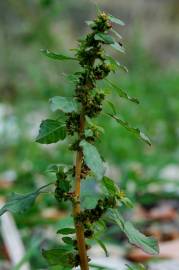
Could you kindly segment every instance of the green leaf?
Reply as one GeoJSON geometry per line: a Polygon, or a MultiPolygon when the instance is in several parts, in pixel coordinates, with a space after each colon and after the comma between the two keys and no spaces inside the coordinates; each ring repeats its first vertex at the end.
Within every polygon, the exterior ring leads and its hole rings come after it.
{"type": "Polygon", "coordinates": [[[92,269],[103,270],[114,270],[116,269],[112,268],[107,267],[106,269],[106,267],[94,264],[89,264],[90,267],[92,267],[92,269]]]}
{"type": "Polygon", "coordinates": [[[73,268],[68,266],[58,265],[54,266],[50,266],[49,265],[48,270],[73,270],[73,268]]]}
{"type": "Polygon", "coordinates": [[[85,22],[87,23],[86,24],[91,27],[95,25],[95,23],[93,21],[89,20],[85,22]]]}
{"type": "Polygon", "coordinates": [[[68,56],[62,54],[54,53],[50,51],[47,49],[42,49],[41,52],[48,57],[52,59],[59,60],[63,60],[61,61],[66,60],[77,60],[76,58],[68,56]]]}
{"type": "Polygon", "coordinates": [[[135,268],[133,268],[133,267],[126,264],[127,268],[127,270],[135,270],[135,268]]]}
{"type": "Polygon", "coordinates": [[[114,195],[120,192],[119,188],[118,187],[114,182],[114,181],[106,176],[104,176],[102,182],[105,187],[111,195],[114,195]]]}
{"type": "Polygon", "coordinates": [[[128,73],[128,68],[124,65],[120,64],[120,68],[127,73],[128,73]]]}
{"type": "Polygon", "coordinates": [[[56,96],[52,98],[51,97],[50,102],[51,110],[54,112],[58,110],[59,110],[65,113],[77,112],[78,110],[78,105],[77,101],[74,98],[70,97],[66,97],[56,96]]]}
{"type": "Polygon", "coordinates": [[[140,264],[133,266],[129,265],[125,265],[128,267],[127,270],[148,270],[143,266],[145,265],[140,264]]]}
{"type": "Polygon", "coordinates": [[[109,20],[112,22],[122,26],[126,25],[125,24],[123,21],[117,18],[110,14],[109,16],[109,20]]]}
{"type": "Polygon", "coordinates": [[[74,234],[75,232],[75,228],[62,228],[64,229],[59,229],[57,232],[57,234],[64,234],[62,235],[74,234]]]}
{"type": "Polygon", "coordinates": [[[59,121],[58,120],[46,119],[47,120],[43,120],[40,126],[39,134],[38,135],[36,139],[36,142],[43,144],[49,144],[54,143],[60,140],[62,140],[64,139],[66,135],[65,128],[64,124],[63,124],[59,121]]]}
{"type": "Polygon", "coordinates": [[[47,170],[47,172],[56,173],[62,172],[67,173],[71,168],[72,170],[72,166],[70,166],[66,164],[50,164],[47,168],[46,172],[47,170]]]}
{"type": "Polygon", "coordinates": [[[66,228],[69,227],[67,228],[74,226],[74,224],[73,217],[69,215],[70,216],[65,216],[65,217],[60,219],[57,225],[57,228],[60,229],[66,228]]]}
{"type": "Polygon", "coordinates": [[[122,36],[116,31],[112,28],[111,27],[111,31],[119,38],[122,39],[122,36]]]}
{"type": "Polygon", "coordinates": [[[142,132],[137,128],[130,127],[128,123],[129,122],[124,121],[118,117],[114,115],[108,113],[107,115],[108,115],[115,119],[116,121],[130,132],[136,135],[146,143],[150,146],[151,146],[151,143],[149,138],[142,132]]]}
{"type": "Polygon", "coordinates": [[[117,113],[116,110],[115,106],[114,105],[110,100],[106,100],[111,108],[114,115],[115,114],[117,113]]]}
{"type": "Polygon", "coordinates": [[[109,63],[111,66],[113,71],[115,71],[119,68],[125,71],[125,72],[129,72],[128,71],[127,67],[121,64],[116,60],[112,57],[111,56],[107,56],[105,62],[109,63]]]}
{"type": "Polygon", "coordinates": [[[25,194],[26,195],[16,193],[12,193],[11,197],[9,199],[5,204],[0,210],[0,216],[4,214],[5,212],[9,211],[13,213],[22,213],[26,211],[31,208],[35,201],[35,200],[39,194],[40,194],[42,189],[47,187],[48,186],[52,184],[48,184],[48,185],[43,186],[37,190],[31,193],[25,194]]]}
{"type": "Polygon", "coordinates": [[[63,242],[69,245],[73,245],[74,242],[72,238],[70,237],[62,237],[63,242]]]}
{"type": "Polygon", "coordinates": [[[92,122],[90,118],[87,116],[85,116],[85,118],[88,124],[92,131],[96,131],[100,133],[104,134],[104,130],[103,127],[100,126],[92,122]]]}
{"type": "Polygon", "coordinates": [[[122,98],[124,98],[128,100],[137,104],[139,104],[139,100],[137,98],[131,97],[124,91],[116,85],[112,83],[112,82],[107,79],[106,80],[110,85],[112,88],[112,89],[116,90],[117,94],[122,98]]]}
{"type": "Polygon", "coordinates": [[[112,44],[110,44],[110,46],[120,52],[124,53],[125,51],[125,50],[119,43],[115,42],[112,44]]]}
{"type": "Polygon", "coordinates": [[[95,232],[100,233],[100,234],[105,232],[107,228],[106,225],[105,221],[101,219],[98,221],[94,223],[96,224],[93,225],[95,232]]]}
{"type": "Polygon", "coordinates": [[[96,33],[94,37],[95,39],[96,40],[101,41],[105,43],[106,44],[113,44],[116,42],[114,40],[110,35],[102,33],[97,33],[97,35],[96,33]]]}
{"type": "Polygon", "coordinates": [[[22,213],[28,210],[33,204],[36,198],[39,194],[38,192],[34,192],[26,195],[16,194],[18,193],[13,193],[9,200],[0,210],[0,215],[4,214],[7,211],[9,211],[13,213],[22,213]]]}
{"type": "Polygon", "coordinates": [[[143,251],[152,255],[156,255],[160,252],[159,251],[157,242],[158,241],[151,237],[147,237],[136,229],[131,222],[126,222],[124,227],[124,231],[127,236],[130,243],[135,245],[142,249],[143,251]]]}
{"type": "Polygon", "coordinates": [[[95,238],[95,240],[103,250],[105,254],[106,257],[109,257],[109,254],[107,249],[104,243],[100,240],[95,237],[94,240],[95,238]]]}
{"type": "Polygon", "coordinates": [[[111,211],[112,213],[113,219],[123,232],[124,232],[128,239],[130,243],[140,248],[145,252],[152,255],[158,255],[159,253],[159,249],[157,241],[152,237],[147,237],[136,229],[132,223],[128,221],[124,221],[124,220],[117,210],[113,210],[111,211]]]}
{"type": "Polygon", "coordinates": [[[85,129],[85,132],[84,133],[86,138],[91,137],[94,135],[92,130],[90,129],[85,129]]]}
{"type": "Polygon", "coordinates": [[[92,195],[94,196],[89,196],[85,194],[83,200],[82,199],[82,204],[83,208],[90,209],[96,208],[95,207],[99,198],[97,197],[99,196],[92,195]]]}
{"type": "Polygon", "coordinates": [[[80,143],[80,145],[83,149],[84,156],[85,162],[87,165],[96,176],[99,181],[104,175],[104,168],[103,163],[99,154],[95,146],[91,144],[84,140],[83,139],[80,143]]]}
{"type": "Polygon", "coordinates": [[[120,199],[123,204],[129,208],[133,208],[134,206],[132,202],[128,197],[125,197],[120,199]]]}
{"type": "Polygon", "coordinates": [[[65,267],[69,267],[71,266],[70,262],[70,258],[72,258],[74,257],[73,253],[70,252],[69,248],[61,247],[57,249],[46,250],[42,250],[42,254],[43,256],[47,261],[50,266],[61,265],[63,265],[65,267]]]}

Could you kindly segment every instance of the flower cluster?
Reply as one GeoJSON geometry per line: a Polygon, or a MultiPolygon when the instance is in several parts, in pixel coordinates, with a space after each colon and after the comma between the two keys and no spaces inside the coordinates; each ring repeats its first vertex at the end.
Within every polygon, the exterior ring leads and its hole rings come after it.
{"type": "Polygon", "coordinates": [[[76,113],[72,112],[74,113],[69,113],[67,114],[66,127],[67,133],[72,136],[74,135],[74,133],[79,131],[79,125],[80,115],[76,113]]]}
{"type": "Polygon", "coordinates": [[[112,25],[107,14],[105,12],[101,12],[98,17],[98,18],[94,20],[95,21],[91,24],[91,28],[96,31],[100,32],[104,32],[112,28],[112,25]]]}
{"type": "Polygon", "coordinates": [[[90,224],[92,224],[100,219],[105,212],[110,208],[114,208],[117,206],[117,202],[115,197],[113,196],[108,196],[110,197],[106,197],[103,199],[99,199],[96,206],[92,209],[86,209],[80,213],[81,214],[77,217],[77,221],[82,223],[82,224],[87,226],[90,224]]]}
{"type": "Polygon", "coordinates": [[[69,180],[68,179],[68,175],[62,171],[61,170],[57,173],[56,174],[57,178],[56,182],[55,197],[58,202],[66,201],[70,199],[72,199],[73,195],[70,191],[71,187],[71,184],[69,180]]]}

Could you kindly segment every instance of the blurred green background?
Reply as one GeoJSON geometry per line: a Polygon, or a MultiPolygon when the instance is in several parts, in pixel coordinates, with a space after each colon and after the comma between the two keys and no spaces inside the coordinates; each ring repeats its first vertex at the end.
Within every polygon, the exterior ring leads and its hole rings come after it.
{"type": "MultiPolygon", "coordinates": [[[[99,147],[103,157],[107,159],[112,173],[134,201],[139,191],[141,195],[140,199],[143,204],[149,203],[142,195],[154,190],[149,186],[155,182],[155,191],[161,192],[161,185],[170,183],[170,178],[163,171],[175,169],[179,162],[179,101],[179,66],[178,62],[179,50],[179,2],[175,0],[162,0],[158,1],[136,0],[91,1],[83,0],[74,1],[54,0],[27,0],[21,1],[8,0],[0,2],[0,132],[0,187],[2,196],[8,194],[12,189],[20,192],[29,191],[40,183],[47,182],[52,177],[44,173],[49,163],[57,163],[72,162],[72,157],[70,152],[66,150],[67,142],[60,143],[48,146],[38,145],[35,140],[41,120],[51,116],[47,100],[54,95],[69,95],[73,89],[73,85],[66,79],[66,75],[78,70],[78,66],[73,64],[57,62],[44,57],[39,49],[49,49],[56,52],[65,52],[77,46],[77,39],[88,31],[85,21],[95,17],[96,13],[95,2],[99,5],[100,9],[110,13],[120,18],[126,23],[125,27],[116,27],[123,37],[123,43],[126,49],[126,55],[112,52],[115,57],[129,68],[129,73],[121,71],[112,77],[116,84],[125,90],[132,96],[137,97],[140,101],[140,105],[131,104],[119,98],[114,94],[111,98],[116,105],[118,111],[122,118],[143,131],[151,138],[152,147],[147,146],[108,118],[102,117],[98,121],[105,128],[105,133],[102,137],[99,147]],[[8,181],[8,188],[5,186],[8,181]]],[[[46,219],[40,220],[36,218],[45,205],[52,206],[55,202],[47,197],[45,203],[43,199],[32,211],[32,215],[16,218],[19,228],[28,225],[35,226],[42,221],[46,223],[46,219]]],[[[166,193],[178,194],[178,185],[176,180],[169,190],[164,187],[166,193]]]]}

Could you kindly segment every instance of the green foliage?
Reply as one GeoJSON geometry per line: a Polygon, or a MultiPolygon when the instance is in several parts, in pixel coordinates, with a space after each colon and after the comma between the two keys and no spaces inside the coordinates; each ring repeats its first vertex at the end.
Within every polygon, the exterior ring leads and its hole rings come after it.
{"type": "Polygon", "coordinates": [[[114,42],[113,38],[109,35],[101,33],[98,33],[94,36],[95,40],[101,41],[106,44],[114,44],[114,42]]]}
{"type": "Polygon", "coordinates": [[[98,240],[96,237],[94,238],[99,245],[102,249],[104,252],[107,258],[108,256],[109,258],[109,254],[107,249],[104,243],[103,244],[103,240],[102,242],[99,238],[98,240]]]}
{"type": "MultiPolygon", "coordinates": [[[[107,55],[106,58],[106,63],[109,63],[110,65],[111,71],[115,72],[119,70],[117,69],[122,69],[123,71],[128,72],[128,71],[127,67],[118,62],[117,60],[107,55]]],[[[110,81],[106,79],[107,82],[110,83],[111,83],[110,81]]],[[[117,86],[114,87],[115,89],[119,87],[117,86]]]]}
{"type": "Polygon", "coordinates": [[[57,232],[57,234],[64,234],[62,235],[74,234],[75,233],[75,229],[73,228],[62,228],[64,229],[59,229],[57,232]]]}
{"type": "Polygon", "coordinates": [[[83,148],[84,158],[87,165],[90,168],[97,178],[99,180],[103,177],[104,173],[104,168],[103,163],[99,154],[95,146],[91,144],[84,140],[80,142],[80,146],[83,148]]]}
{"type": "Polygon", "coordinates": [[[63,123],[57,120],[47,119],[45,120],[43,120],[40,126],[39,134],[38,135],[36,139],[36,142],[43,144],[49,144],[54,143],[60,140],[63,140],[66,136],[65,127],[63,123]]]}
{"type": "Polygon", "coordinates": [[[0,216],[4,214],[7,211],[9,211],[13,213],[22,213],[26,211],[30,208],[31,208],[35,201],[38,195],[39,195],[42,193],[42,189],[46,188],[49,184],[44,186],[43,186],[35,191],[34,192],[23,195],[15,193],[13,193],[9,199],[5,204],[0,210],[0,216]]]}
{"type": "Polygon", "coordinates": [[[107,81],[110,85],[112,88],[112,89],[116,90],[117,94],[122,98],[124,98],[128,100],[137,104],[139,104],[139,100],[137,98],[131,97],[124,91],[113,83],[111,81],[107,80],[107,81]]]}
{"type": "Polygon", "coordinates": [[[108,115],[115,119],[117,122],[130,132],[136,135],[146,143],[150,146],[151,146],[151,143],[149,138],[142,132],[137,128],[132,128],[134,127],[129,126],[128,122],[124,121],[118,117],[119,116],[113,115],[108,113],[108,115]]]}
{"type": "Polygon", "coordinates": [[[52,59],[57,60],[63,60],[61,61],[66,60],[76,60],[75,58],[61,54],[50,52],[49,50],[43,49],[41,50],[43,54],[52,59]]]}
{"type": "Polygon", "coordinates": [[[127,266],[127,270],[146,270],[146,269],[142,264],[138,264],[138,265],[133,266],[135,265],[130,266],[132,265],[125,265],[127,266]]]}
{"type": "Polygon", "coordinates": [[[108,266],[108,268],[98,265],[93,264],[89,264],[89,265],[92,269],[103,270],[114,270],[114,268],[109,268],[108,266]]]}
{"type": "Polygon", "coordinates": [[[143,234],[138,231],[133,225],[132,223],[128,222],[127,221],[124,225],[124,232],[128,238],[129,242],[134,245],[138,246],[140,248],[145,252],[152,255],[158,255],[159,253],[159,249],[157,244],[157,240],[151,237],[147,237],[143,234]]]}
{"type": "Polygon", "coordinates": [[[117,18],[112,15],[109,15],[109,17],[110,21],[119,25],[124,26],[125,24],[123,21],[117,18]]]}
{"type": "Polygon", "coordinates": [[[114,33],[118,38],[122,39],[122,37],[118,32],[113,29],[111,29],[112,33],[114,33]]]}
{"type": "Polygon", "coordinates": [[[70,237],[62,237],[63,242],[69,245],[73,246],[73,239],[70,237]]]}
{"type": "MultiPolygon", "coordinates": [[[[69,248],[59,247],[58,249],[44,250],[42,252],[43,257],[47,260],[48,264],[51,266],[60,265],[58,264],[65,266],[63,267],[71,267],[72,265],[70,260],[72,260],[74,256],[72,252],[71,252],[69,248]]],[[[68,268],[70,269],[72,268],[68,268]]]]}
{"type": "Polygon", "coordinates": [[[120,193],[120,191],[118,187],[114,182],[113,180],[105,176],[103,178],[103,184],[108,191],[110,193],[108,194],[115,195],[120,193]]]}
{"type": "Polygon", "coordinates": [[[57,96],[50,99],[51,109],[54,112],[58,110],[59,110],[65,113],[77,112],[78,110],[78,105],[77,101],[73,98],[67,97],[63,97],[57,96]]]}
{"type": "Polygon", "coordinates": [[[120,52],[123,53],[125,52],[125,48],[124,50],[123,46],[116,42],[115,41],[112,45],[111,43],[111,47],[120,52]]]}
{"type": "Polygon", "coordinates": [[[152,255],[157,255],[159,252],[159,248],[157,242],[154,238],[150,237],[147,237],[136,229],[132,223],[124,220],[117,210],[113,210],[110,212],[112,212],[111,216],[112,220],[116,223],[125,234],[127,237],[130,243],[140,248],[145,252],[152,255]]]}

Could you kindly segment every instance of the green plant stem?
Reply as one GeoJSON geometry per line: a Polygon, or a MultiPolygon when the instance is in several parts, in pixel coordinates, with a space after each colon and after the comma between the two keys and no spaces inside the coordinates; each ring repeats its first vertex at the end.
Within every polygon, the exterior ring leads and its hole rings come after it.
{"type": "MultiPolygon", "coordinates": [[[[80,260],[80,264],[81,270],[89,270],[87,254],[86,249],[85,239],[84,232],[84,228],[82,223],[78,221],[75,220],[76,235],[78,251],[79,251],[80,260]]],[[[80,204],[80,199],[81,179],[81,170],[83,158],[83,154],[80,148],[77,152],[76,156],[76,160],[75,179],[75,195],[76,201],[74,205],[73,211],[74,215],[74,220],[76,216],[80,214],[81,209],[80,204]]],[[[81,113],[80,118],[80,124],[79,139],[81,139],[84,131],[85,123],[85,119],[83,113],[81,113]]]]}

